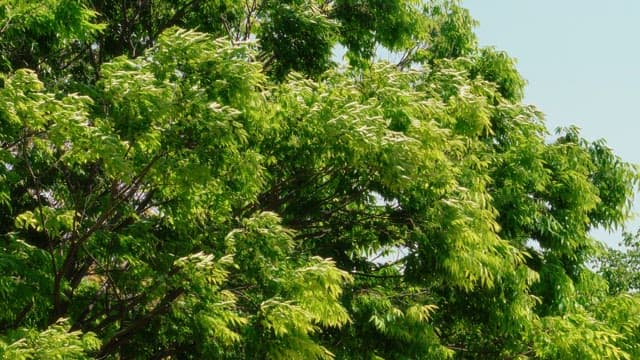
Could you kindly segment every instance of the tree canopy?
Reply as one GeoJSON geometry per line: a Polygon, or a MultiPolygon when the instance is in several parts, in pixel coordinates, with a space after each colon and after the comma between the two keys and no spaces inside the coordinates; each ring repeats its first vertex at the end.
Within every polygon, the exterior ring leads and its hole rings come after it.
{"type": "Polygon", "coordinates": [[[496,49],[479,47],[473,32],[474,19],[456,0],[140,0],[1,0],[0,9],[0,309],[0,357],[10,359],[258,359],[630,359],[640,357],[640,299],[633,292],[638,276],[623,275],[616,262],[595,272],[589,262],[606,250],[590,233],[593,228],[621,228],[630,215],[631,201],[639,180],[637,168],[616,156],[604,141],[587,142],[573,126],[550,134],[537,107],[522,103],[525,83],[510,56],[496,49]],[[398,63],[377,60],[380,50],[398,55],[398,63]],[[348,63],[340,64],[334,54],[343,50],[348,63]]]}

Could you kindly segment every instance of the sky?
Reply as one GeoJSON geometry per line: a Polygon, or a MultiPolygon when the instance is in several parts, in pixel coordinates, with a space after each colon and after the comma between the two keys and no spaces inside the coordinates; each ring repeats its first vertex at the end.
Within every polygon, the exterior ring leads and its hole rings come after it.
{"type": "MultiPolygon", "coordinates": [[[[525,102],[535,105],[546,114],[547,127],[552,131],[559,126],[577,125],[582,131],[583,136],[590,140],[604,138],[609,146],[626,161],[640,164],[640,0],[554,0],[464,0],[463,5],[480,24],[475,30],[481,46],[492,46],[505,51],[517,60],[517,69],[528,82],[525,92],[525,102]]],[[[619,233],[610,233],[601,230],[593,232],[594,236],[615,247],[620,240],[619,233]]],[[[637,217],[627,225],[632,232],[640,227],[640,221],[637,217]]],[[[640,211],[640,201],[636,199],[635,212],[640,211]]]]}

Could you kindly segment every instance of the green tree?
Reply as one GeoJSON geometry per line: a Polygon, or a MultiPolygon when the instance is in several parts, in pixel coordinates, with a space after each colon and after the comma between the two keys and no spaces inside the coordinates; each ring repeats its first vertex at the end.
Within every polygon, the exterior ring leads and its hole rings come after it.
{"type": "Polygon", "coordinates": [[[634,357],[640,356],[640,349],[638,345],[640,338],[640,324],[637,319],[639,310],[640,298],[637,293],[639,286],[640,254],[639,250],[638,233],[623,233],[623,240],[621,244],[622,249],[607,249],[597,257],[595,266],[598,272],[606,282],[609,296],[597,307],[596,312],[600,318],[625,335],[624,340],[620,342],[620,346],[627,351],[634,357]]]}
{"type": "Polygon", "coordinates": [[[602,247],[588,234],[595,226],[620,227],[627,218],[638,177],[635,167],[622,161],[602,142],[586,142],[575,128],[561,129],[550,143],[541,111],[521,103],[525,84],[507,53],[477,46],[470,14],[455,1],[371,0],[346,1],[272,0],[106,1],[0,1],[2,79],[0,90],[0,304],[0,356],[9,358],[362,359],[526,358],[543,359],[629,359],[636,355],[639,303],[634,296],[607,293],[607,278],[592,272],[587,263],[602,247]],[[398,64],[375,61],[375,50],[382,47],[401,56],[398,64]],[[330,57],[338,44],[346,48],[349,66],[337,66],[330,57]]]}
{"type": "Polygon", "coordinates": [[[597,258],[597,263],[598,271],[607,282],[609,291],[611,295],[640,290],[640,244],[639,239],[640,233],[633,234],[631,233],[623,233],[622,249],[607,249],[606,252],[597,258]]]}

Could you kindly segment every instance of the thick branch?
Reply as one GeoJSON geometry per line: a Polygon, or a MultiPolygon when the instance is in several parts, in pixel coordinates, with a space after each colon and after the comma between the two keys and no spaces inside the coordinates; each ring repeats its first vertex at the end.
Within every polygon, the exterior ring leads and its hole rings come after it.
{"type": "Polygon", "coordinates": [[[198,6],[202,0],[191,0],[185,4],[175,12],[173,16],[165,23],[159,26],[157,30],[152,35],[153,40],[158,37],[163,31],[172,26],[177,25],[180,20],[185,16],[188,10],[192,7],[198,6]]]}
{"type": "Polygon", "coordinates": [[[403,278],[404,276],[405,275],[399,274],[394,274],[384,275],[374,274],[357,271],[351,271],[351,274],[358,276],[374,278],[388,279],[397,278],[403,278]]]}
{"type": "Polygon", "coordinates": [[[104,226],[117,210],[118,206],[130,200],[133,196],[145,177],[154,165],[165,153],[159,153],[142,169],[138,175],[134,177],[130,185],[124,187],[112,194],[110,205],[100,216],[90,228],[80,235],[76,232],[72,236],[69,250],[60,269],[56,273],[54,281],[54,287],[53,298],[54,306],[49,320],[51,324],[66,311],[66,303],[61,302],[61,284],[63,279],[72,277],[74,272],[78,254],[81,248],[89,238],[93,234],[104,226]]]}
{"type": "Polygon", "coordinates": [[[145,326],[156,317],[161,315],[169,311],[174,300],[175,300],[186,291],[182,288],[178,288],[167,293],[157,306],[147,314],[139,318],[118,332],[107,342],[103,345],[98,356],[101,358],[111,353],[116,350],[116,348],[128,342],[130,338],[129,335],[139,330],[145,326]]]}

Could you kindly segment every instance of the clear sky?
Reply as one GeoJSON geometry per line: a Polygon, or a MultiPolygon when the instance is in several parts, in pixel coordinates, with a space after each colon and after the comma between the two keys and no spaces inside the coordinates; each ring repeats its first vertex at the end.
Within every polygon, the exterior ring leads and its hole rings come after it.
{"type": "MultiPolygon", "coordinates": [[[[640,163],[640,0],[534,0],[464,0],[463,4],[480,23],[476,31],[481,45],[486,46],[490,45],[505,51],[518,60],[518,70],[528,82],[525,102],[534,104],[545,113],[548,129],[553,130],[559,126],[577,125],[588,140],[605,138],[609,146],[626,161],[640,163]]],[[[613,246],[620,241],[619,235],[598,231],[593,234],[613,246]]],[[[640,227],[640,223],[637,219],[630,224],[630,231],[640,227]]],[[[640,208],[640,201],[636,200],[636,213],[640,208]]]]}

